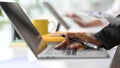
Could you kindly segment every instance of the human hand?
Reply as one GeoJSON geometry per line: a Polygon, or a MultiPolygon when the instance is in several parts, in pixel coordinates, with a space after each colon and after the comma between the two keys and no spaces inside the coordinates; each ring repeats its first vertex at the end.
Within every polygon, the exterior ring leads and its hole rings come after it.
{"type": "Polygon", "coordinates": [[[70,38],[75,38],[83,40],[87,42],[89,42],[98,46],[101,45],[101,42],[93,36],[92,35],[81,32],[77,32],[75,33],[67,33],[65,36],[65,40],[61,43],[55,47],[55,49],[59,49],[63,47],[68,47],[72,49],[86,48],[90,48],[88,47],[83,45],[83,44],[75,42],[70,40],[70,38]]]}
{"type": "Polygon", "coordinates": [[[74,22],[78,23],[82,23],[82,21],[81,17],[74,13],[69,13],[65,15],[66,17],[71,18],[74,22]]]}
{"type": "Polygon", "coordinates": [[[101,20],[99,19],[95,19],[91,21],[87,22],[84,22],[82,18],[76,14],[73,13],[69,13],[65,15],[65,16],[70,18],[81,27],[90,27],[99,26],[103,26],[103,24],[101,20]]]}

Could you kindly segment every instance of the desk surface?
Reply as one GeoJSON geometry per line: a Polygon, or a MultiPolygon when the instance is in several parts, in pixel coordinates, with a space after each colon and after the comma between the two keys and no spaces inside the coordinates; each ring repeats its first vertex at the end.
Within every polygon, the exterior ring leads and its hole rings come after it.
{"type": "Polygon", "coordinates": [[[93,59],[67,59],[51,60],[41,60],[37,61],[33,60],[33,58],[29,53],[29,49],[27,48],[28,49],[24,48],[10,48],[7,53],[7,51],[6,50],[6,55],[2,53],[3,51],[2,49],[2,52],[0,54],[2,54],[1,58],[2,60],[1,62],[0,60],[0,67],[4,68],[8,68],[10,67],[14,68],[22,66],[22,68],[28,67],[30,68],[34,68],[32,67],[39,68],[37,67],[42,68],[76,68],[74,67],[79,68],[109,68],[114,54],[116,49],[117,48],[114,48],[108,51],[108,52],[110,56],[110,58],[93,59]],[[4,60],[4,62],[2,58],[3,56],[4,58],[5,59],[7,59],[7,60],[4,60]],[[4,55],[5,56],[7,57],[5,58],[4,55]],[[8,59],[6,58],[8,57],[8,59]]]}
{"type": "Polygon", "coordinates": [[[4,61],[1,61],[0,64],[0,68],[48,68],[46,66],[34,63],[29,61],[26,56],[22,56],[24,57],[19,57],[12,59],[4,61]]]}
{"type": "Polygon", "coordinates": [[[108,52],[110,56],[110,58],[106,58],[94,59],[96,58],[90,59],[69,59],[55,60],[41,60],[37,61],[37,63],[45,65],[45,64],[49,64],[47,66],[51,68],[57,68],[55,67],[66,68],[109,68],[114,54],[115,50],[109,50],[108,52]]]}

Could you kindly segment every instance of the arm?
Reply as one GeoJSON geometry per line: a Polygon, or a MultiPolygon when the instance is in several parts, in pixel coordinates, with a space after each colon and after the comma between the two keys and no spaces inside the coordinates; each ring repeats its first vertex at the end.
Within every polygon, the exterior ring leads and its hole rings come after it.
{"type": "Polygon", "coordinates": [[[82,48],[88,48],[83,45],[79,43],[79,44],[70,40],[69,38],[73,38],[71,37],[83,40],[87,42],[89,42],[96,45],[96,46],[100,46],[101,48],[101,46],[105,48],[106,49],[111,49],[111,48],[120,44],[120,18],[116,18],[104,17],[107,18],[110,23],[109,25],[105,27],[100,31],[94,35],[83,33],[78,32],[76,33],[67,33],[65,37],[65,40],[61,43],[55,47],[57,49],[62,47],[67,46],[69,45],[71,49],[76,49],[80,48],[84,47],[82,48]]]}
{"type": "Polygon", "coordinates": [[[94,35],[95,37],[99,39],[102,43],[103,45],[102,46],[107,49],[111,49],[111,48],[120,44],[120,19],[118,18],[108,18],[110,17],[107,18],[110,23],[110,24],[94,35]]]}
{"type": "Polygon", "coordinates": [[[76,14],[72,13],[68,14],[65,14],[67,15],[65,16],[70,18],[81,27],[91,27],[100,26],[104,25],[100,19],[96,19],[88,22],[83,22],[82,18],[76,14]]]}
{"type": "Polygon", "coordinates": [[[103,24],[101,20],[97,19],[96,20],[90,21],[85,24],[83,23],[77,22],[79,23],[75,22],[78,24],[82,27],[91,27],[98,26],[102,26],[103,24]]]}

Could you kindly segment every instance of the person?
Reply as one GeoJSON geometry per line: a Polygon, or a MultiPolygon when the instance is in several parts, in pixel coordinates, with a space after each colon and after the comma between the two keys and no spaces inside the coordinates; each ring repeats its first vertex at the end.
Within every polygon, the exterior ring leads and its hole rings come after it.
{"type": "MultiPolygon", "coordinates": [[[[81,27],[91,27],[100,26],[104,26],[105,25],[106,27],[106,24],[109,24],[105,22],[100,19],[100,18],[92,20],[88,22],[83,22],[81,17],[77,14],[73,13],[69,13],[65,15],[66,17],[70,18],[81,27]]],[[[90,10],[88,15],[98,17],[104,15],[104,13],[110,15],[114,17],[118,16],[120,13],[120,0],[115,0],[111,8],[106,11],[102,12],[90,12],[90,10]],[[96,14],[97,14],[97,15],[96,16],[96,14]]],[[[88,12],[87,11],[87,13],[88,13],[88,12]]]]}
{"type": "Polygon", "coordinates": [[[114,18],[115,17],[108,17],[110,16],[106,17],[108,16],[104,17],[111,23],[107,26],[103,28],[103,29],[96,33],[94,35],[81,32],[69,33],[70,32],[66,33],[65,38],[66,39],[54,48],[57,49],[58,49],[62,47],[66,47],[67,46],[68,47],[69,45],[71,49],[87,48],[90,48],[86,46],[85,46],[80,43],[75,42],[70,40],[70,38],[73,38],[71,37],[83,40],[87,42],[89,42],[96,45],[96,46],[101,47],[102,47],[108,50],[120,44],[120,19],[118,17],[114,18]]]}
{"type": "Polygon", "coordinates": [[[89,27],[102,26],[104,25],[103,21],[100,20],[102,19],[99,19],[95,18],[95,19],[88,22],[84,22],[82,18],[78,15],[74,13],[69,13],[65,15],[67,17],[71,19],[77,24],[81,27],[85,27],[83,28],[89,27]]]}

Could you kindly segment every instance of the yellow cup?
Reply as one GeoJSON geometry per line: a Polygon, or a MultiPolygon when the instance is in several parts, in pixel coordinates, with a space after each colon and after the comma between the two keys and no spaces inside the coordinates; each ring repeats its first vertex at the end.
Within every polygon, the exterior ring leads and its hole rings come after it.
{"type": "Polygon", "coordinates": [[[48,25],[50,22],[46,19],[36,19],[32,20],[32,22],[34,26],[41,35],[49,33],[48,29],[48,25]]]}

